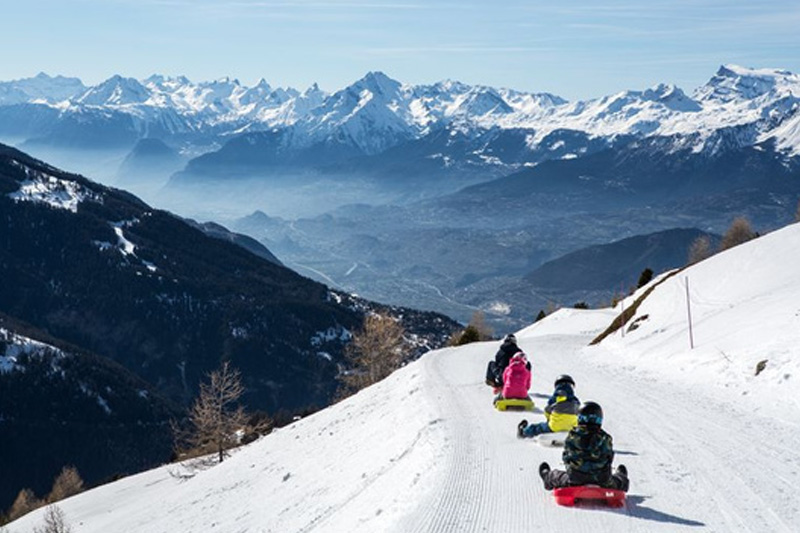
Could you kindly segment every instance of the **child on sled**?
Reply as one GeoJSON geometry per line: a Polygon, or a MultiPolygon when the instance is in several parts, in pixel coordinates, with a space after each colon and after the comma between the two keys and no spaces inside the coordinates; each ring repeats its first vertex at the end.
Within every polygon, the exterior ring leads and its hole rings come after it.
{"type": "MultiPolygon", "coordinates": [[[[514,334],[507,334],[495,355],[495,358],[488,363],[486,373],[486,384],[496,389],[503,387],[503,375],[510,362],[511,358],[517,353],[521,351],[518,345],[514,334]]],[[[530,370],[530,364],[527,369],[530,370]]]]}
{"type": "Polygon", "coordinates": [[[525,355],[522,351],[518,351],[510,360],[508,365],[503,373],[503,382],[502,391],[496,396],[495,401],[506,399],[529,399],[528,392],[531,384],[532,374],[530,368],[530,364],[527,360],[525,355]]]}
{"type": "Polygon", "coordinates": [[[571,376],[565,374],[559,376],[554,383],[554,391],[550,397],[544,409],[546,421],[530,425],[527,420],[522,420],[518,426],[518,438],[530,438],[540,434],[555,432],[569,431],[577,424],[578,420],[577,414],[581,403],[574,393],[575,382],[571,376]]]}
{"type": "Polygon", "coordinates": [[[571,430],[566,439],[562,457],[566,470],[551,470],[549,464],[543,461],[538,469],[546,490],[562,487],[592,485],[615,489],[627,492],[629,485],[626,466],[620,464],[612,474],[613,450],[612,437],[602,429],[603,413],[601,406],[594,402],[587,402],[579,409],[577,426],[571,430]]]}

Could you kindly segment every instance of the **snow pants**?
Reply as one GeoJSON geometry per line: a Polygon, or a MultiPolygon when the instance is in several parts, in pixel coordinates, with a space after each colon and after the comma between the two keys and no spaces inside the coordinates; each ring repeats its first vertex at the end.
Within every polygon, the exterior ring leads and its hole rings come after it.
{"type": "Polygon", "coordinates": [[[546,421],[535,424],[532,424],[527,426],[523,431],[524,437],[533,437],[540,434],[548,433],[552,433],[552,430],[549,425],[549,422],[546,421]]]}
{"type": "MultiPolygon", "coordinates": [[[[545,480],[545,489],[550,490],[554,488],[573,486],[578,484],[570,482],[569,474],[562,470],[554,469],[550,471],[545,480]]],[[[600,485],[607,488],[611,488],[627,492],[629,487],[629,481],[627,476],[617,471],[611,477],[608,482],[600,485]]]]}
{"type": "Polygon", "coordinates": [[[491,386],[498,388],[503,386],[502,373],[498,372],[497,364],[494,360],[490,360],[487,366],[486,375],[486,383],[491,386]]]}

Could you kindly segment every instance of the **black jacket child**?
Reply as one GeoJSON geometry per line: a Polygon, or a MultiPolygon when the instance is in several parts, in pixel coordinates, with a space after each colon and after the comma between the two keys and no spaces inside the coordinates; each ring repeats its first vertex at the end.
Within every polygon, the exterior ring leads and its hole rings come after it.
{"type": "MultiPolygon", "coordinates": [[[[498,350],[493,361],[488,362],[486,377],[486,383],[491,386],[499,388],[503,386],[503,372],[508,365],[511,359],[516,353],[521,351],[513,334],[509,334],[505,338],[498,350]]],[[[531,368],[529,361],[526,366],[529,371],[531,368]]]]}

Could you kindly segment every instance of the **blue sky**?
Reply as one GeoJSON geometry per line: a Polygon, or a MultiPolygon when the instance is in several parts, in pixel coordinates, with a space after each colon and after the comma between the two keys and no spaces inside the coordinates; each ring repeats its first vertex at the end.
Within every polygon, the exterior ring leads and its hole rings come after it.
{"type": "Polygon", "coordinates": [[[706,82],[723,63],[760,68],[777,67],[800,73],[800,1],[778,0],[723,1],[719,0],[568,0],[543,2],[535,0],[110,0],[12,0],[3,4],[1,81],[32,76],[41,71],[78,77],[90,85],[117,74],[143,79],[152,74],[185,75],[196,82],[231,76],[250,86],[263,77],[273,86],[304,88],[317,81],[328,92],[342,88],[372,70],[379,70],[402,82],[416,84],[448,79],[535,92],[549,92],[571,100],[593,98],[628,89],[641,90],[661,82],[674,83],[689,92],[706,82]]]}

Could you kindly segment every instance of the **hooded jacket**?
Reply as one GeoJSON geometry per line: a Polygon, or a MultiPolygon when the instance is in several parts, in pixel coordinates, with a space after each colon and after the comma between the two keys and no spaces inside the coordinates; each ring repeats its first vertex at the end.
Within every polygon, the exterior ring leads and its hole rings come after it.
{"type": "Polygon", "coordinates": [[[529,390],[531,383],[531,372],[528,368],[528,363],[523,353],[519,352],[512,357],[508,365],[503,373],[503,385],[502,396],[505,398],[514,398],[527,399],[529,390]]]}
{"type": "Polygon", "coordinates": [[[544,410],[550,428],[552,432],[568,431],[577,425],[578,421],[577,415],[580,407],[580,401],[575,395],[571,385],[565,383],[559,385],[548,400],[544,410]]]}
{"type": "Polygon", "coordinates": [[[602,486],[609,486],[612,482],[612,464],[614,455],[612,437],[597,425],[589,424],[580,424],[571,430],[565,441],[565,446],[562,456],[571,485],[596,484],[602,486]]]}
{"type": "Polygon", "coordinates": [[[516,343],[516,341],[506,338],[499,347],[494,360],[499,372],[502,373],[509,364],[510,360],[516,353],[520,352],[520,348],[516,343]]]}

